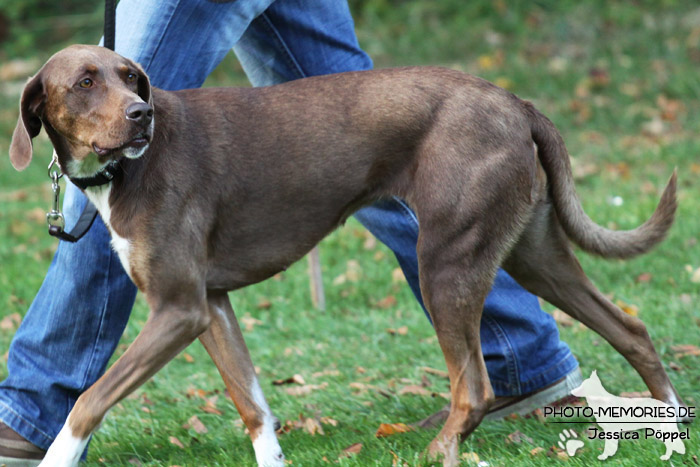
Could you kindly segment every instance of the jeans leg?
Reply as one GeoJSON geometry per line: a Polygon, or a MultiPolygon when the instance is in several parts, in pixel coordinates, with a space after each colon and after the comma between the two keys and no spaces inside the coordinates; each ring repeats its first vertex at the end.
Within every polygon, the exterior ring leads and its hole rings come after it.
{"type": "MultiPolygon", "coordinates": [[[[12,341],[8,357],[8,378],[0,384],[0,417],[5,423],[37,446],[46,449],[59,431],[78,396],[103,373],[125,327],[137,291],[125,273],[117,256],[109,246],[109,233],[99,217],[83,239],[74,244],[61,241],[43,284],[12,341]]],[[[84,195],[72,184],[68,184],[64,204],[68,228],[72,228],[86,202],[84,195]]]]}
{"type": "MultiPolygon", "coordinates": [[[[103,373],[127,322],[137,291],[125,273],[117,256],[109,246],[109,233],[98,218],[88,234],[76,244],[61,242],[42,286],[13,340],[8,357],[8,378],[0,384],[0,419],[37,446],[46,449],[61,428],[77,397],[103,373]]],[[[223,58],[251,21],[265,9],[272,0],[240,1],[218,4],[203,0],[180,1],[122,0],[117,9],[116,51],[142,64],[156,86],[168,89],[197,87],[223,58]]],[[[64,202],[64,211],[70,225],[76,221],[86,201],[85,197],[69,182],[64,202]]]]}

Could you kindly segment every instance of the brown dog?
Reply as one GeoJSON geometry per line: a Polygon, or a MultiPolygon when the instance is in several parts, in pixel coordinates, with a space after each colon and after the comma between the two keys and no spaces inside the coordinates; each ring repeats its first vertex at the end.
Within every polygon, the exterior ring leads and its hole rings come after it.
{"type": "Polygon", "coordinates": [[[432,455],[444,455],[446,465],[458,462],[458,443],[478,426],[493,397],[479,343],[481,308],[500,264],[523,286],[586,324],[607,339],[639,372],[655,398],[677,406],[682,404],[663,367],[642,322],[615,307],[586,278],[570,247],[569,238],[586,251],[605,257],[625,258],[646,252],[663,239],[674,220],[676,177],[672,176],[652,217],[638,229],[616,233],[598,226],[584,214],[574,189],[567,151],[554,125],[530,104],[485,81],[460,72],[436,68],[412,68],[351,73],[305,79],[267,88],[207,89],[167,92],[152,87],[140,66],[102,47],[72,46],[54,55],[26,86],[21,99],[21,113],[10,148],[11,162],[21,171],[32,158],[31,139],[45,126],[63,170],[75,183],[92,176],[116,159],[122,169],[108,185],[84,189],[112,233],[114,246],[131,278],[146,297],[152,311],[141,333],[108,372],[79,398],[65,425],[46,455],[45,465],[75,465],[89,437],[111,407],[145,381],[195,339],[199,337],[216,364],[250,433],[259,465],[283,466],[283,455],[274,433],[275,420],[265,402],[226,292],[266,279],[300,258],[356,209],[383,197],[398,196],[410,203],[420,220],[419,255],[421,289],[447,363],[453,399],[448,420],[429,448],[432,455]]]}

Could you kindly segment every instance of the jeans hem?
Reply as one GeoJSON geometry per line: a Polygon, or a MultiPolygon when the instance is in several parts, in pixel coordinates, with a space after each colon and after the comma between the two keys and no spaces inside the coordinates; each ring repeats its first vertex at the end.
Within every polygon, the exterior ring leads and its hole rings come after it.
{"type": "Polygon", "coordinates": [[[556,382],[577,369],[579,365],[576,359],[569,350],[564,357],[557,363],[525,381],[519,381],[518,387],[514,388],[511,383],[491,380],[491,384],[496,396],[519,396],[535,392],[543,388],[556,382]]]}
{"type": "MultiPolygon", "coordinates": [[[[30,442],[42,449],[47,450],[55,438],[49,435],[11,408],[10,404],[0,399],[0,420],[30,442]]],[[[21,407],[21,403],[16,405],[21,407]]]]}

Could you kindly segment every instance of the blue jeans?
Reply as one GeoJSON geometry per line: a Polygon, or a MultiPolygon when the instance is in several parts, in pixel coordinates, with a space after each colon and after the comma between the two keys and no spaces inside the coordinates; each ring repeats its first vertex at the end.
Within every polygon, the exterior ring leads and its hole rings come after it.
{"type": "MultiPolygon", "coordinates": [[[[214,3],[203,0],[121,0],[117,10],[116,51],[141,63],[155,86],[171,90],[199,86],[232,47],[253,84],[259,86],[315,75],[372,68],[372,61],[358,46],[346,1],[324,0],[239,0],[227,3],[214,3]]],[[[137,292],[125,273],[116,254],[109,247],[109,234],[99,218],[85,237],[76,244],[61,242],[44,282],[11,344],[8,361],[8,378],[0,384],[0,419],[34,444],[46,449],[59,431],[77,397],[103,373],[125,327],[137,292]]],[[[552,318],[540,309],[537,299],[522,289],[501,270],[484,309],[481,328],[482,346],[493,388],[497,395],[517,395],[531,392],[556,381],[577,368],[577,362],[559,336],[552,318]]],[[[422,305],[418,283],[416,247],[418,225],[414,213],[398,198],[361,210],[355,216],[395,253],[414,293],[422,305]]],[[[69,224],[75,222],[87,200],[72,184],[68,185],[63,207],[69,224]]]]}

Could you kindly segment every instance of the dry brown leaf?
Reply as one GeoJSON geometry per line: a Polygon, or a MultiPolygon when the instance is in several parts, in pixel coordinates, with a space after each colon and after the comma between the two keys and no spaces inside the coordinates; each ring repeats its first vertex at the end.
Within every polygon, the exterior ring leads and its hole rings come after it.
{"type": "Polygon", "coordinates": [[[168,438],[170,443],[182,449],[185,449],[185,447],[182,443],[178,438],[174,436],[171,436],[168,438]]]}
{"type": "Polygon", "coordinates": [[[5,330],[15,330],[20,325],[22,320],[22,316],[18,313],[13,313],[6,316],[0,321],[0,329],[5,330]]]}
{"type": "Polygon", "coordinates": [[[541,447],[536,447],[529,451],[532,456],[536,456],[545,451],[545,449],[541,447]]]}
{"type": "Polygon", "coordinates": [[[337,426],[338,422],[338,421],[329,417],[322,417],[321,416],[320,421],[322,424],[328,424],[333,426],[337,426]]]}
{"type": "Polygon", "coordinates": [[[411,427],[403,423],[390,423],[392,424],[385,423],[381,423],[374,436],[378,438],[386,437],[401,433],[412,431],[411,427]]]}
{"type": "Polygon", "coordinates": [[[681,370],[682,372],[682,367],[676,363],[672,361],[669,364],[669,366],[672,370],[680,372],[681,370]]]}
{"type": "Polygon", "coordinates": [[[397,301],[397,300],[393,295],[389,295],[376,302],[374,305],[375,308],[385,309],[390,308],[396,305],[397,301]]]}
{"type": "Polygon", "coordinates": [[[651,273],[646,272],[644,273],[640,274],[635,278],[636,282],[641,283],[648,283],[652,280],[652,276],[653,277],[651,273]]]}
{"type": "Polygon", "coordinates": [[[401,268],[396,268],[392,270],[392,282],[395,283],[402,283],[406,282],[406,279],[404,274],[401,268]]]}
{"type": "Polygon", "coordinates": [[[467,462],[468,463],[479,464],[480,460],[480,459],[477,453],[473,452],[466,452],[461,455],[461,458],[467,462]]]}
{"type": "Polygon", "coordinates": [[[317,385],[313,384],[285,388],[285,392],[290,395],[295,396],[301,396],[310,394],[312,391],[316,390],[325,389],[328,385],[327,381],[317,385]]]}
{"type": "Polygon", "coordinates": [[[402,326],[397,329],[389,328],[386,330],[389,334],[394,335],[407,335],[408,331],[408,327],[406,326],[402,326]]]}
{"type": "Polygon", "coordinates": [[[241,323],[243,323],[245,332],[246,331],[252,331],[256,325],[260,325],[264,323],[263,322],[253,317],[248,313],[247,313],[241,318],[240,319],[241,323]]]}
{"type": "Polygon", "coordinates": [[[187,429],[192,428],[196,433],[200,434],[204,434],[208,432],[208,430],[204,424],[200,420],[196,415],[194,415],[188,419],[187,423],[183,424],[183,428],[187,429]]]}
{"type": "Polygon", "coordinates": [[[274,385],[280,385],[295,384],[304,385],[306,384],[304,379],[301,375],[297,374],[296,374],[291,377],[285,379],[281,379],[275,380],[271,383],[274,385]]]}
{"type": "Polygon", "coordinates": [[[357,260],[348,260],[347,263],[345,275],[348,281],[353,282],[358,282],[362,275],[362,268],[357,260]]]}
{"type": "Polygon", "coordinates": [[[304,430],[313,436],[318,433],[320,436],[325,434],[322,427],[320,421],[312,417],[304,419],[304,430]]]}
{"type": "Polygon", "coordinates": [[[428,367],[421,367],[421,370],[427,373],[435,375],[444,378],[449,378],[449,374],[445,371],[428,367]]]}
{"type": "Polygon", "coordinates": [[[518,430],[517,430],[506,436],[505,444],[518,444],[524,441],[529,443],[533,443],[533,439],[524,434],[518,430]]]}
{"type": "Polygon", "coordinates": [[[187,363],[192,363],[194,362],[194,358],[189,354],[187,353],[183,353],[183,357],[187,363]]]}
{"type": "Polygon", "coordinates": [[[361,451],[363,447],[363,443],[355,443],[342,450],[344,451],[339,455],[339,458],[348,457],[355,455],[361,451]]]}
{"type": "Polygon", "coordinates": [[[312,375],[313,378],[318,378],[324,376],[338,376],[341,374],[340,371],[336,370],[322,370],[324,371],[314,372],[312,375]]]}
{"type": "Polygon", "coordinates": [[[409,385],[404,387],[399,390],[398,395],[411,394],[416,395],[427,396],[431,396],[432,392],[428,390],[424,387],[417,385],[409,385]]]}
{"type": "Polygon", "coordinates": [[[564,312],[556,308],[552,313],[553,319],[554,317],[555,322],[564,327],[568,327],[574,324],[574,319],[564,312]]]}
{"type": "Polygon", "coordinates": [[[671,350],[675,352],[674,356],[677,358],[688,356],[700,356],[700,348],[694,345],[685,344],[683,345],[679,345],[671,346],[671,350]]]}
{"type": "Polygon", "coordinates": [[[639,315],[639,310],[638,306],[630,304],[628,304],[622,300],[618,300],[614,303],[623,311],[628,314],[635,317],[639,315]]]}
{"type": "Polygon", "coordinates": [[[213,396],[204,400],[206,401],[205,405],[200,407],[204,412],[217,415],[221,415],[224,413],[216,407],[217,399],[218,401],[218,396],[213,396]]]}
{"type": "Polygon", "coordinates": [[[260,309],[270,309],[272,305],[272,303],[270,300],[263,298],[259,303],[258,301],[257,308],[260,309]]]}
{"type": "Polygon", "coordinates": [[[633,398],[647,398],[651,397],[651,393],[648,391],[643,391],[641,392],[624,392],[620,393],[621,398],[622,397],[633,398]]]}

